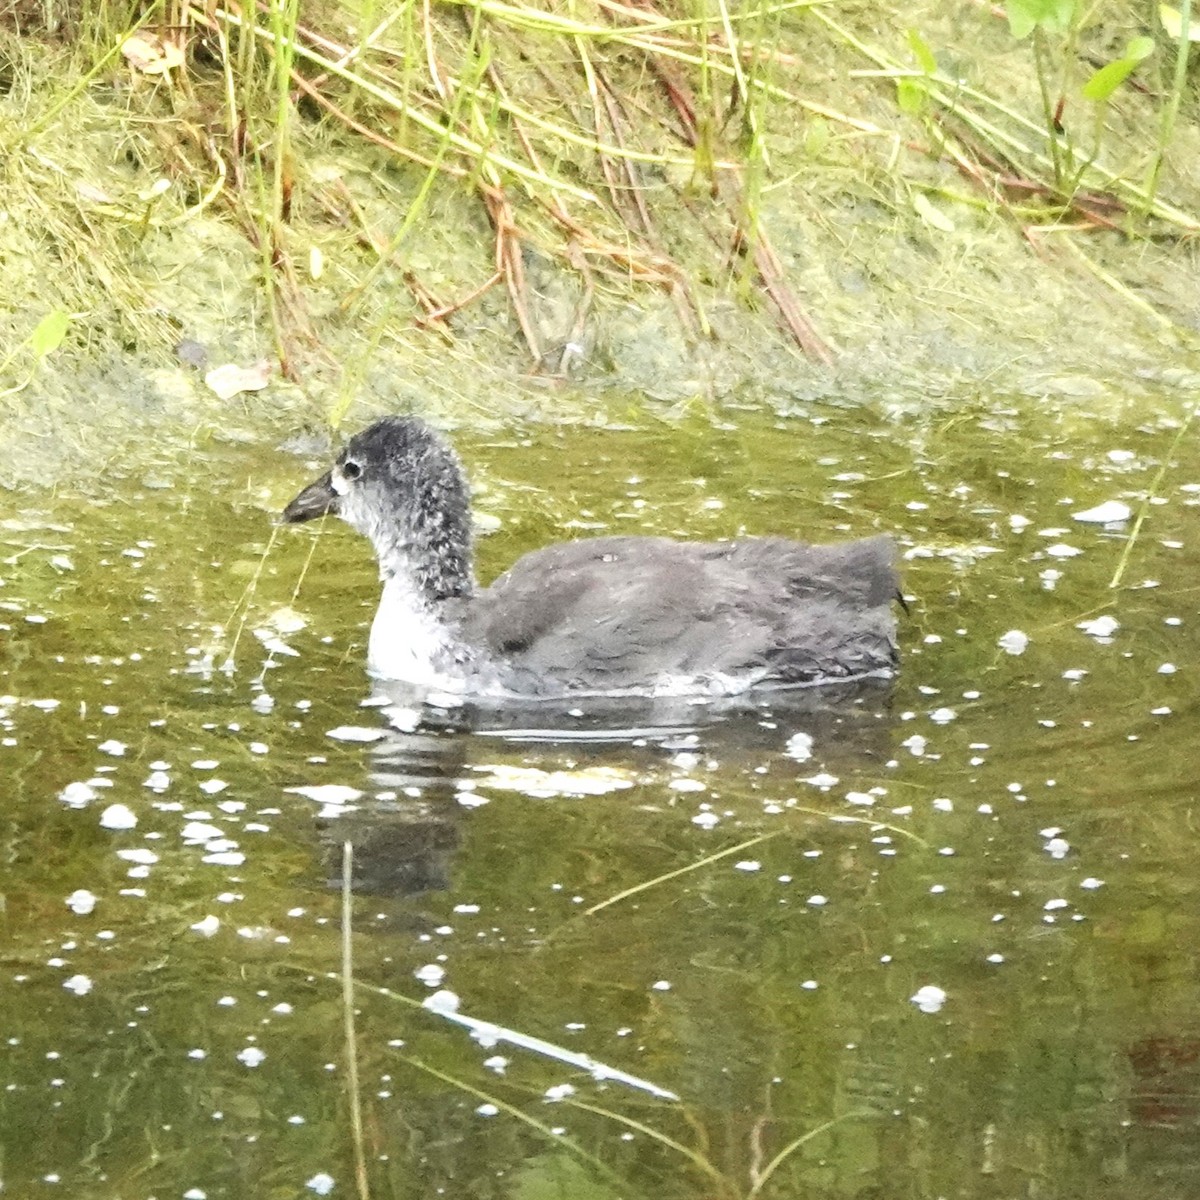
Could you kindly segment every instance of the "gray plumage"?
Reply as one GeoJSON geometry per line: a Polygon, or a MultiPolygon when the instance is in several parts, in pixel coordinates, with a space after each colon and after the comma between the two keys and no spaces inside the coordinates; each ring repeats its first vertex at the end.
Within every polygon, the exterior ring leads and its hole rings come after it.
{"type": "Polygon", "coordinates": [[[282,514],[291,523],[334,512],[372,539],[385,591],[372,631],[369,665],[375,674],[474,695],[561,696],[575,694],[727,694],[758,686],[793,686],[891,674],[897,662],[893,601],[897,596],[894,543],[887,535],[821,547],[777,537],[710,543],[619,535],[555,544],[525,555],[489,587],[477,590],[472,572],[469,492],[461,465],[448,444],[416,418],[384,418],[352,438],[330,472],[301,492],[282,514]]]}

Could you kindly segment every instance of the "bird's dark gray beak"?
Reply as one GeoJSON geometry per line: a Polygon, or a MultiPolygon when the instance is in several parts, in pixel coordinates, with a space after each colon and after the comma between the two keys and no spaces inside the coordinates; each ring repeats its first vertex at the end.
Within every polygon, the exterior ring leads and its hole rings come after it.
{"type": "Polygon", "coordinates": [[[337,514],[340,498],[332,485],[331,471],[326,473],[310,484],[294,497],[281,514],[281,518],[284,523],[300,523],[330,514],[337,514]]]}

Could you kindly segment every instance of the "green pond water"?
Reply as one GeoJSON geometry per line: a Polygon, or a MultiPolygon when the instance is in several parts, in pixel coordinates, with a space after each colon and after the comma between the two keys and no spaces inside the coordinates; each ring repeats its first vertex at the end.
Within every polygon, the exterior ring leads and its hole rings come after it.
{"type": "Polygon", "coordinates": [[[904,555],[903,665],[891,694],[770,696],[728,712],[689,704],[472,715],[376,694],[361,665],[377,586],[369,546],[341,525],[274,530],[270,520],[317,464],[263,447],[229,446],[137,466],[88,494],[9,494],[0,523],[0,876],[2,883],[0,1181],[9,1196],[256,1198],[356,1194],[352,1093],[361,1105],[361,1143],[372,1197],[1193,1197],[1200,1194],[1200,873],[1197,869],[1200,456],[1175,399],[1152,410],[1091,412],[1020,400],[846,408],[804,403],[676,421],[513,428],[505,437],[456,438],[475,481],[485,579],[539,543],[609,530],[714,538],[774,532],[825,540],[893,531],[904,555]],[[357,1086],[348,1069],[340,881],[349,844],[357,1086]],[[1116,588],[1109,588],[1133,529],[1074,519],[1106,500],[1140,506],[1155,491],[1116,588]]]}

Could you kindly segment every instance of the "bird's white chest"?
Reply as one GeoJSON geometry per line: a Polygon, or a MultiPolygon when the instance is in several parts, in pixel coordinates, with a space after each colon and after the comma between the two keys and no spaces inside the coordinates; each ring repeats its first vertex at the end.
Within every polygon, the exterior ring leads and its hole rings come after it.
{"type": "Polygon", "coordinates": [[[403,574],[396,574],[385,581],[381,599],[371,627],[368,649],[368,669],[375,676],[450,692],[463,690],[461,675],[453,670],[455,661],[453,634],[419,598],[403,574]]]}

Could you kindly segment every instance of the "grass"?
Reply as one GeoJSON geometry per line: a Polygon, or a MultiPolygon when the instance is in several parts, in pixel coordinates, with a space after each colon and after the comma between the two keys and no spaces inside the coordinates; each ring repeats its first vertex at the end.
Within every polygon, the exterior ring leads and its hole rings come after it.
{"type": "MultiPolygon", "coordinates": [[[[662,295],[693,344],[716,337],[711,307],[722,296],[768,312],[799,355],[831,366],[840,350],[820,301],[795,271],[796,247],[778,245],[783,196],[812,196],[810,220],[821,222],[819,177],[857,172],[859,190],[889,207],[899,231],[915,218],[952,228],[933,203],[975,206],[1021,230],[1037,254],[1043,233],[1082,240],[1106,231],[1135,239],[1190,238],[1198,229],[1195,182],[1168,169],[1184,108],[1188,38],[1155,31],[1155,44],[1123,59],[1108,49],[1125,17],[1061,1],[1056,21],[1041,17],[1014,80],[1010,35],[986,9],[977,14],[987,51],[968,72],[940,66],[967,53],[887,12],[881,22],[817,0],[764,0],[627,4],[598,0],[552,8],[510,0],[368,1],[358,9],[275,0],[244,6],[165,0],[132,10],[91,0],[67,28],[53,26],[52,9],[30,1],[7,15],[8,106],[20,112],[4,137],[11,211],[62,248],[50,306],[127,326],[135,343],[170,343],[176,335],[138,264],[139,251],[166,231],[213,219],[240,230],[258,267],[260,318],[284,378],[300,382],[335,368],[330,322],[362,326],[366,355],[401,326],[453,345],[498,298],[532,372],[553,381],[576,371],[604,310],[662,295]],[[110,190],[112,153],[130,155],[159,190],[110,190]],[[321,164],[360,154],[375,188],[363,190],[321,164]],[[444,237],[452,213],[467,249],[425,261],[432,231],[444,237]],[[104,116],[113,122],[101,148],[79,135],[104,116]],[[550,278],[564,286],[554,305],[544,299],[550,278]],[[849,87],[823,86],[831,72],[849,87]]],[[[47,310],[22,312],[14,296],[12,331],[18,342],[47,310]]],[[[1138,298],[1100,267],[1093,274],[1126,304],[1138,298]]]]}

